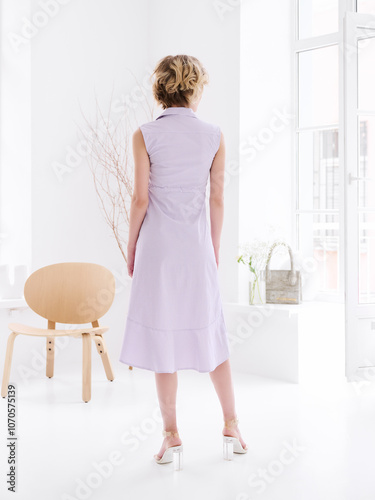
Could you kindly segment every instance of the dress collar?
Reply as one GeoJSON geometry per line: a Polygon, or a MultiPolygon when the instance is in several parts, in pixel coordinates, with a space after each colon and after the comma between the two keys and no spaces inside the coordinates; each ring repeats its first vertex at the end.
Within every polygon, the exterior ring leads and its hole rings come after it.
{"type": "Polygon", "coordinates": [[[158,119],[166,115],[174,114],[191,116],[192,117],[197,118],[197,117],[194,111],[189,107],[168,107],[155,119],[158,119]]]}

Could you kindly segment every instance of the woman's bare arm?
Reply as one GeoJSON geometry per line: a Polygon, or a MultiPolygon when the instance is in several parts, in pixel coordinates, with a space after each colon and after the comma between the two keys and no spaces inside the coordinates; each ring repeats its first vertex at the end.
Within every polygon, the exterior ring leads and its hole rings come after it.
{"type": "Polygon", "coordinates": [[[132,142],[134,162],[134,188],[131,202],[129,222],[129,235],[127,249],[127,264],[129,276],[133,277],[134,264],[136,245],[139,233],[148,205],[148,187],[150,168],[150,163],[143,136],[142,131],[138,128],[134,133],[132,137],[132,142]]]}
{"type": "Polygon", "coordinates": [[[218,268],[219,261],[220,240],[224,217],[224,186],[225,164],[225,146],[223,132],[221,136],[219,148],[214,158],[210,171],[210,197],[209,201],[210,207],[211,235],[213,245],[215,253],[216,262],[218,268]]]}

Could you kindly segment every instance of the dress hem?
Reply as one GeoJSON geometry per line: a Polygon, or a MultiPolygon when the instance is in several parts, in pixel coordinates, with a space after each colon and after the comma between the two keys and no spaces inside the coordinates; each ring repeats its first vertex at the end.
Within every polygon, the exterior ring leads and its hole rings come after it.
{"type": "Polygon", "coordinates": [[[203,369],[199,369],[195,367],[187,367],[179,368],[173,371],[163,371],[161,372],[153,370],[155,369],[144,367],[146,366],[141,366],[133,363],[129,363],[119,358],[119,361],[129,366],[154,372],[155,373],[171,373],[171,374],[181,370],[192,370],[196,371],[200,373],[209,373],[216,369],[219,365],[230,359],[230,356],[226,356],[224,360],[219,362],[214,368],[207,370],[203,369]]]}
{"type": "Polygon", "coordinates": [[[158,373],[173,373],[179,370],[193,370],[203,373],[211,372],[220,364],[229,358],[230,352],[227,332],[222,309],[221,308],[218,317],[205,328],[197,330],[186,329],[179,330],[177,335],[173,330],[159,330],[152,335],[152,329],[128,319],[120,355],[118,359],[122,363],[158,373]]]}

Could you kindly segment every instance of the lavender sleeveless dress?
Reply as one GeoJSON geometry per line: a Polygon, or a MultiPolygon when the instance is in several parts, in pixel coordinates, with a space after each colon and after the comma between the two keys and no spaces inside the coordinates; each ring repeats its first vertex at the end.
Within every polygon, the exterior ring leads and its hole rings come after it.
{"type": "Polygon", "coordinates": [[[178,370],[191,369],[201,372],[209,372],[229,358],[229,344],[219,288],[218,273],[206,210],[206,188],[213,159],[219,147],[221,132],[219,126],[200,120],[191,108],[171,107],[164,110],[155,120],[140,126],[150,160],[149,202],[136,245],[134,267],[126,326],[119,360],[128,365],[162,373],[172,373],[178,370]]]}

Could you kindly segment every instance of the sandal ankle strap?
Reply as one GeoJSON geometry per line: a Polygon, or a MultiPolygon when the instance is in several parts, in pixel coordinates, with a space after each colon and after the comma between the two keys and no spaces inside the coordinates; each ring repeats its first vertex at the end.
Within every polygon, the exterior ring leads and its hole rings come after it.
{"type": "Polygon", "coordinates": [[[163,430],[162,433],[164,437],[171,436],[178,436],[178,431],[167,431],[163,430]]]}
{"type": "Polygon", "coordinates": [[[227,427],[235,426],[239,423],[239,419],[237,418],[235,418],[224,422],[226,428],[227,427]]]}

